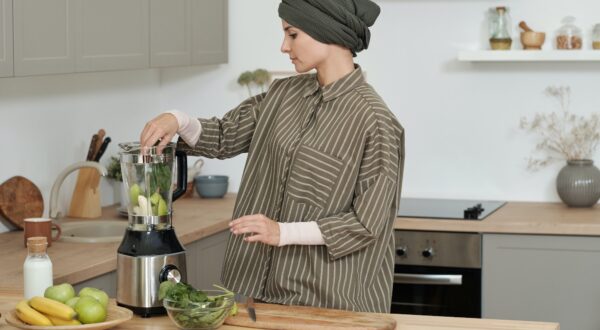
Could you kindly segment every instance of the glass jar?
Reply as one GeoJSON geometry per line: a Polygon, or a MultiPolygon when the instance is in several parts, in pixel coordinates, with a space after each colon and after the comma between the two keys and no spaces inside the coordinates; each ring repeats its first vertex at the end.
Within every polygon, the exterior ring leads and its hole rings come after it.
{"type": "Polygon", "coordinates": [[[494,11],[490,14],[490,22],[489,26],[490,42],[491,49],[496,50],[507,50],[511,49],[512,41],[510,30],[511,23],[510,22],[511,20],[506,7],[496,7],[494,11]]]}
{"type": "Polygon", "coordinates": [[[572,50],[581,49],[583,44],[582,40],[582,33],[581,29],[574,24],[575,18],[571,16],[563,18],[563,26],[560,27],[556,34],[556,48],[564,50],[572,50]]]}
{"type": "Polygon", "coordinates": [[[600,50],[600,24],[596,24],[593,29],[592,36],[592,45],[593,49],[598,50],[600,50]]]}

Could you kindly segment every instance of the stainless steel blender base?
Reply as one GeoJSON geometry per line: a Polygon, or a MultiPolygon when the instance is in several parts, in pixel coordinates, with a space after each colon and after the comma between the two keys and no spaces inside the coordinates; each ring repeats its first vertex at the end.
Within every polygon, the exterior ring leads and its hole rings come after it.
{"type": "Polygon", "coordinates": [[[158,298],[158,292],[160,283],[168,279],[176,269],[180,275],[180,280],[186,282],[186,270],[185,251],[171,254],[148,256],[130,256],[119,253],[117,256],[117,303],[133,310],[137,314],[149,316],[151,314],[155,314],[161,311],[164,315],[164,309],[161,302],[158,298]]]}

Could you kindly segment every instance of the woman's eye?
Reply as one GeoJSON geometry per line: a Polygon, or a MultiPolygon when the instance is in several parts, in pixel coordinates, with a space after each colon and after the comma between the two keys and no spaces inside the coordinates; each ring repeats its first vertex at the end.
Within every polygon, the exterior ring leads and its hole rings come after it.
{"type": "Polygon", "coordinates": [[[297,35],[296,33],[292,33],[288,35],[293,39],[295,39],[297,35]]]}

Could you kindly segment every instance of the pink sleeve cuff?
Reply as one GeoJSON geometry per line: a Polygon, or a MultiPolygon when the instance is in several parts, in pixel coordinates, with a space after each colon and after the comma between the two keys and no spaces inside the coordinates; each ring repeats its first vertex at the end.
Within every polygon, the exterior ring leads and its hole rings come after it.
{"type": "Polygon", "coordinates": [[[311,221],[309,222],[279,223],[280,235],[280,241],[278,246],[293,245],[324,245],[325,243],[320,229],[315,221],[311,221]]]}
{"type": "Polygon", "coordinates": [[[177,132],[182,139],[191,147],[196,145],[200,137],[202,129],[201,125],[199,120],[192,118],[184,112],[177,110],[173,110],[165,112],[171,114],[175,116],[177,120],[179,128],[177,132]]]}

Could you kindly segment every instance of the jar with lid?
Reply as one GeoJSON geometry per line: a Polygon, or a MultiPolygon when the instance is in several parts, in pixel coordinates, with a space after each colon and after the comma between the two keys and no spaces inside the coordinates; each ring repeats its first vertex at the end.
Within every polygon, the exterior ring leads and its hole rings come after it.
{"type": "Polygon", "coordinates": [[[600,50],[600,24],[596,24],[593,29],[592,36],[592,45],[593,49],[598,50],[600,50]]]}
{"type": "Polygon", "coordinates": [[[38,237],[29,237],[27,240],[28,255],[23,265],[24,285],[24,295],[25,299],[29,299],[35,296],[44,296],[45,289],[53,285],[53,280],[52,263],[46,252],[47,246],[47,238],[43,236],[38,237]]]}
{"type": "Polygon", "coordinates": [[[507,8],[502,6],[503,7],[496,7],[494,11],[490,14],[489,28],[490,40],[489,38],[491,49],[496,50],[507,50],[511,49],[512,41],[510,30],[511,22],[509,14],[507,8]]]}
{"type": "Polygon", "coordinates": [[[582,33],[581,29],[574,24],[575,18],[571,16],[563,18],[563,26],[560,27],[556,34],[556,45],[557,49],[568,50],[574,50],[581,49],[583,42],[582,33]]]}

